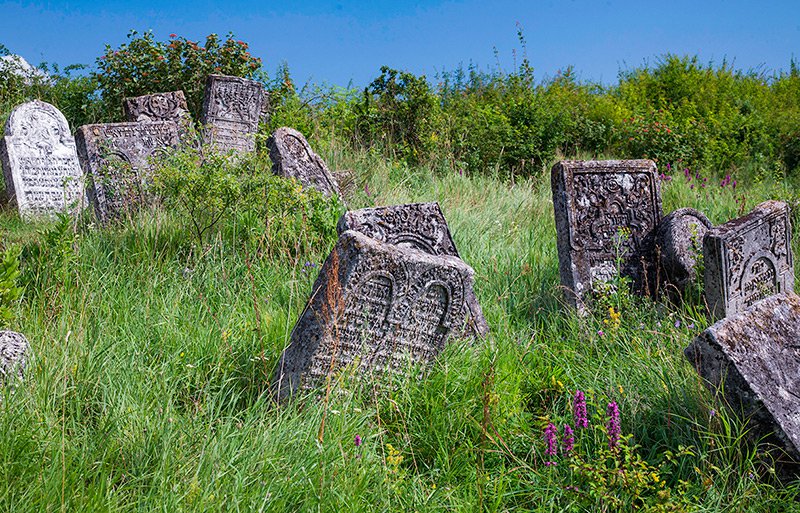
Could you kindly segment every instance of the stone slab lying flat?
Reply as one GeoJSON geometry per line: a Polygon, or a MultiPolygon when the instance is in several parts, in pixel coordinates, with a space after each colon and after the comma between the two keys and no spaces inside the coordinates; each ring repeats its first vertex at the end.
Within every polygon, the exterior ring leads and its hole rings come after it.
{"type": "Polygon", "coordinates": [[[271,160],[273,164],[272,170],[274,174],[287,178],[295,178],[304,187],[314,188],[326,196],[341,195],[338,185],[323,159],[313,151],[302,133],[289,127],[281,127],[274,132],[267,141],[271,160]]]}
{"type": "Polygon", "coordinates": [[[661,265],[665,273],[668,283],[674,286],[679,292],[683,292],[689,285],[697,280],[697,264],[702,256],[704,235],[713,225],[703,213],[693,208],[682,208],[674,211],[663,218],[657,230],[657,245],[659,249],[661,265]]]}
{"type": "Polygon", "coordinates": [[[101,222],[120,217],[144,200],[145,192],[149,182],[149,158],[178,145],[178,128],[175,122],[167,121],[157,121],[146,123],[120,123],[85,125],[79,128],[76,134],[77,149],[84,171],[92,180],[87,194],[101,222]]]}
{"type": "Polygon", "coordinates": [[[339,220],[336,231],[340,234],[347,230],[355,230],[377,240],[395,245],[417,249],[433,255],[444,255],[459,256],[446,221],[438,203],[430,202],[360,209],[346,212],[339,220]]]}
{"type": "Polygon", "coordinates": [[[793,291],[794,277],[790,218],[788,204],[778,201],[768,201],[758,205],[751,213],[713,228],[706,233],[703,243],[705,270],[705,298],[713,319],[719,319],[743,311],[755,302],[772,294],[793,291]]]}
{"type": "Polygon", "coordinates": [[[204,100],[201,118],[204,145],[209,145],[221,152],[249,153],[255,150],[255,138],[263,106],[266,101],[266,94],[261,84],[255,81],[237,77],[221,75],[209,75],[206,83],[204,100]]]}
{"type": "Polygon", "coordinates": [[[632,279],[634,290],[640,292],[650,291],[654,285],[655,257],[655,230],[661,219],[661,200],[656,166],[651,160],[609,160],[605,161],[563,161],[556,164],[551,170],[551,184],[554,207],[561,282],[568,302],[580,311],[585,311],[584,299],[598,284],[610,282],[617,273],[617,259],[621,260],[620,273],[632,279]]]}
{"type": "Polygon", "coordinates": [[[457,257],[430,255],[417,250],[395,246],[375,240],[355,231],[346,231],[340,237],[333,251],[324,264],[314,285],[311,297],[292,332],[289,343],[276,369],[273,387],[278,397],[285,397],[299,390],[315,388],[325,382],[326,377],[348,366],[355,366],[357,374],[403,371],[411,363],[428,363],[437,356],[451,337],[483,336],[486,332],[486,323],[473,290],[473,270],[457,257]]]}
{"type": "Polygon", "coordinates": [[[0,156],[6,188],[7,200],[18,208],[20,215],[25,218],[51,215],[72,209],[81,210],[86,204],[83,175],[77,154],[75,142],[65,118],[59,110],[48,103],[35,100],[17,106],[12,111],[5,126],[5,134],[0,144],[0,156]]]}
{"type": "Polygon", "coordinates": [[[775,295],[754,304],[750,309],[717,322],[695,339],[685,350],[685,356],[695,367],[714,393],[723,393],[726,402],[745,417],[752,417],[756,437],[767,435],[795,461],[800,463],[800,297],[792,293],[775,295]]]}

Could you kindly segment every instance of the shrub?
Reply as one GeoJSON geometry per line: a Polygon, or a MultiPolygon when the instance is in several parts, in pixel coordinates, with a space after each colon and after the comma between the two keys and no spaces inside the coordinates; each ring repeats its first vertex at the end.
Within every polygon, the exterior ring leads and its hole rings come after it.
{"type": "Polygon", "coordinates": [[[15,246],[12,246],[0,252],[0,327],[6,327],[14,317],[14,307],[16,303],[22,295],[23,290],[18,284],[20,248],[15,246]]]}

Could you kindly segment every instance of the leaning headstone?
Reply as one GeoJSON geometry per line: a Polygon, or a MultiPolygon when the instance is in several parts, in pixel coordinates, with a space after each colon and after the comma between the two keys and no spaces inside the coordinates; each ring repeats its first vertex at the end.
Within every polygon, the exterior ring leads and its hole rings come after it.
{"type": "Polygon", "coordinates": [[[443,214],[437,202],[431,202],[361,209],[347,212],[340,218],[337,227],[339,235],[347,230],[355,230],[381,242],[417,249],[433,255],[444,255],[459,256],[443,214]]]}
{"type": "Polygon", "coordinates": [[[60,111],[48,103],[35,100],[18,106],[12,112],[6,123],[4,136],[0,145],[0,158],[9,202],[16,205],[21,216],[26,217],[64,212],[74,207],[81,208],[85,205],[83,175],[76,151],[75,140],[71,135],[67,121],[60,111]]]}
{"type": "Polygon", "coordinates": [[[184,92],[179,90],[168,92],[151,94],[124,99],[124,108],[126,121],[133,122],[172,121],[180,126],[184,126],[190,122],[190,116],[184,92]]]}
{"type": "Polygon", "coordinates": [[[355,231],[345,231],[318,274],[310,300],[292,332],[289,344],[282,356],[275,374],[274,390],[282,398],[301,389],[309,389],[323,384],[325,378],[350,365],[360,374],[403,371],[409,363],[427,363],[437,356],[451,337],[483,336],[487,331],[482,312],[473,292],[473,270],[457,257],[430,255],[414,249],[395,246],[380,242],[355,231]]]}
{"type": "Polygon", "coordinates": [[[706,302],[715,320],[740,312],[759,300],[776,293],[793,291],[794,276],[789,209],[786,203],[778,201],[768,201],[760,204],[749,214],[713,228],[706,233],[703,243],[705,274],[704,285],[706,302]]]}
{"type": "Polygon", "coordinates": [[[29,344],[25,336],[19,333],[11,331],[0,331],[0,386],[9,382],[15,377],[23,378],[25,368],[29,349],[29,344]]]}
{"type": "Polygon", "coordinates": [[[751,418],[755,437],[768,436],[771,442],[779,446],[796,462],[800,462],[800,344],[800,297],[792,293],[775,295],[754,304],[750,309],[717,322],[696,338],[684,351],[686,357],[706,381],[711,391],[722,395],[728,404],[742,414],[743,418],[751,418]]]}
{"type": "Polygon", "coordinates": [[[204,144],[210,145],[220,152],[248,153],[255,150],[255,137],[266,96],[262,85],[255,81],[237,77],[218,75],[210,75],[207,80],[201,119],[204,144]]]}
{"type": "Polygon", "coordinates": [[[703,241],[705,234],[712,226],[709,220],[702,212],[691,208],[681,208],[670,213],[662,219],[657,232],[657,245],[660,256],[660,262],[668,283],[674,286],[680,294],[692,283],[697,281],[697,270],[698,262],[702,260],[703,241]]]}
{"type": "Polygon", "coordinates": [[[602,283],[609,283],[617,274],[631,278],[634,291],[650,292],[655,284],[655,230],[661,219],[661,201],[656,165],[650,160],[613,160],[609,161],[561,161],[552,168],[551,183],[554,204],[560,277],[568,301],[580,311],[585,311],[585,298],[602,283]]]}
{"type": "Polygon", "coordinates": [[[281,127],[276,130],[267,141],[271,160],[273,164],[272,170],[274,174],[287,178],[295,178],[304,187],[314,188],[327,196],[340,195],[339,189],[325,162],[311,148],[304,136],[298,131],[288,127],[281,127]]]}
{"type": "Polygon", "coordinates": [[[178,126],[172,121],[158,121],[147,123],[121,123],[86,125],[79,128],[76,134],[77,146],[82,165],[87,176],[91,177],[88,195],[99,219],[104,222],[117,218],[129,212],[131,208],[145,201],[147,188],[150,182],[150,166],[149,159],[168,148],[176,147],[178,143],[178,126]]]}

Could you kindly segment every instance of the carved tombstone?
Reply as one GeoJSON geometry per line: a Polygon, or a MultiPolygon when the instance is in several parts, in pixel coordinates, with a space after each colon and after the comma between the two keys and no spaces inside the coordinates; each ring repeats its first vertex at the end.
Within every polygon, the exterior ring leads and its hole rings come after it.
{"type": "Polygon", "coordinates": [[[203,125],[203,139],[205,144],[210,145],[222,152],[233,151],[237,153],[247,153],[255,150],[255,136],[266,96],[263,87],[255,81],[237,77],[218,75],[211,75],[207,78],[201,121],[203,125]]]}
{"type": "Polygon", "coordinates": [[[746,418],[752,418],[755,438],[769,436],[769,441],[779,446],[796,462],[800,462],[800,344],[800,298],[792,293],[775,295],[757,302],[749,309],[717,322],[695,339],[684,351],[686,357],[695,367],[714,393],[724,394],[725,401],[746,418]]]}
{"type": "Polygon", "coordinates": [[[670,213],[662,219],[657,232],[657,244],[660,255],[660,262],[666,276],[667,281],[681,293],[685,290],[687,286],[697,280],[696,267],[699,259],[702,255],[704,235],[712,226],[707,217],[700,211],[690,208],[681,208],[670,213]]]}
{"type": "Polygon", "coordinates": [[[0,331],[0,385],[11,382],[14,377],[22,378],[25,369],[29,348],[29,344],[25,336],[19,333],[11,331],[0,331]]]}
{"type": "Polygon", "coordinates": [[[350,365],[360,374],[372,372],[382,373],[403,371],[409,363],[427,363],[438,355],[450,337],[485,335],[486,324],[473,291],[473,270],[458,258],[447,256],[434,256],[412,249],[385,244],[354,231],[345,231],[317,277],[310,300],[292,332],[289,345],[282,356],[275,374],[274,390],[281,397],[320,385],[326,377],[350,365]]]}
{"type": "Polygon", "coordinates": [[[76,137],[78,151],[84,171],[91,179],[88,195],[101,222],[105,222],[120,217],[145,200],[150,180],[149,172],[150,166],[149,159],[166,149],[176,147],[178,143],[178,126],[172,121],[158,121],[147,123],[123,123],[84,125],[77,130],[76,137]]]}
{"type": "Polygon", "coordinates": [[[0,144],[0,154],[8,201],[17,206],[21,217],[49,215],[76,207],[80,210],[85,205],[83,175],[76,152],[75,141],[71,135],[67,121],[60,111],[48,103],[36,100],[16,106],[6,123],[5,135],[0,144]]]}
{"type": "Polygon", "coordinates": [[[304,187],[313,187],[327,196],[340,195],[338,186],[323,159],[314,153],[304,136],[298,131],[288,127],[281,127],[274,132],[267,141],[271,158],[273,165],[272,170],[274,174],[287,178],[295,178],[304,187]]]}
{"type": "Polygon", "coordinates": [[[650,291],[655,284],[654,262],[655,242],[655,230],[661,218],[661,199],[655,163],[648,160],[613,160],[609,161],[561,161],[552,168],[551,183],[554,204],[561,283],[565,290],[567,300],[581,312],[585,311],[584,301],[588,293],[601,283],[610,281],[617,274],[617,259],[621,264],[619,270],[623,276],[631,277],[635,291],[650,291]]]}
{"type": "Polygon", "coordinates": [[[395,245],[409,247],[435,255],[444,255],[459,256],[443,214],[437,202],[431,202],[361,209],[346,212],[340,219],[336,228],[339,234],[347,230],[355,230],[377,240],[395,245]]]}
{"type": "Polygon", "coordinates": [[[152,94],[124,99],[124,108],[126,121],[133,122],[172,121],[181,126],[185,126],[190,123],[190,117],[184,92],[179,90],[170,92],[152,94]]]}
{"type": "Polygon", "coordinates": [[[703,243],[705,270],[705,298],[713,318],[718,319],[740,312],[759,300],[775,293],[793,291],[794,276],[791,243],[791,229],[788,204],[777,201],[768,201],[760,204],[749,214],[713,228],[706,233],[703,243]]]}

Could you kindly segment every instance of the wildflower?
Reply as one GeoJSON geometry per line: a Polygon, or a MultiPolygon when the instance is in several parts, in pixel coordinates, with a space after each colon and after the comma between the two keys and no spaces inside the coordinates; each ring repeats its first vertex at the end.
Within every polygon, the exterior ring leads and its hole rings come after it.
{"type": "Polygon", "coordinates": [[[604,334],[603,330],[598,330],[597,332],[598,336],[602,337],[604,334]]]}
{"type": "MultiPolygon", "coordinates": [[[[552,458],[557,454],[557,429],[551,421],[545,429],[544,433],[545,441],[547,446],[545,452],[546,455],[552,458]]],[[[555,463],[549,459],[544,463],[548,466],[555,465],[555,463]]]]}
{"type": "Polygon", "coordinates": [[[687,327],[689,328],[687,329],[693,330],[695,328],[695,324],[694,323],[690,323],[687,327]]]}
{"type": "Polygon", "coordinates": [[[712,418],[716,416],[716,412],[717,413],[715,409],[711,409],[709,413],[712,418]]]}
{"type": "Polygon", "coordinates": [[[681,322],[680,320],[676,320],[674,324],[675,329],[676,328],[680,328],[681,324],[681,322]]]}
{"type": "Polygon", "coordinates": [[[365,184],[364,189],[365,194],[369,197],[370,195],[369,187],[368,184],[365,184]]]}
{"type": "Polygon", "coordinates": [[[564,425],[563,448],[563,453],[570,453],[574,448],[575,441],[574,437],[574,433],[571,427],[567,424],[564,425]]]}
{"type": "Polygon", "coordinates": [[[585,395],[581,390],[577,390],[574,397],[573,409],[574,421],[577,428],[588,428],[588,420],[585,395]]]}
{"type": "Polygon", "coordinates": [[[615,401],[608,404],[607,411],[608,419],[606,427],[609,440],[608,444],[610,449],[616,449],[618,448],[621,431],[620,422],[620,417],[618,405],[615,401]]]}
{"type": "Polygon", "coordinates": [[[356,434],[354,438],[354,444],[356,448],[360,447],[362,443],[362,439],[359,434],[356,434]]]}

